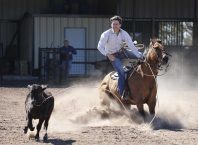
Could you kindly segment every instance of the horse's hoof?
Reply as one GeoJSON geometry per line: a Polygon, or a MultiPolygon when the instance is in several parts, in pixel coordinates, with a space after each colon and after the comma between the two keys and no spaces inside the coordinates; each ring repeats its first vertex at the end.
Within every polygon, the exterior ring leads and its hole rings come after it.
{"type": "Polygon", "coordinates": [[[33,131],[34,131],[35,127],[31,127],[30,130],[33,131]]]}

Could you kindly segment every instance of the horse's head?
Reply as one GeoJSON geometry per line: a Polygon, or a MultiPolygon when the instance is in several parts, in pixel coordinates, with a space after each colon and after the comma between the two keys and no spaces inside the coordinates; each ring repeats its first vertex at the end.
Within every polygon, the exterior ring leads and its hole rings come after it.
{"type": "Polygon", "coordinates": [[[151,64],[151,65],[156,67],[158,68],[162,66],[160,65],[165,65],[167,64],[169,59],[165,50],[164,46],[162,45],[162,41],[159,39],[151,39],[148,52],[146,56],[146,58],[147,62],[151,64]]]}

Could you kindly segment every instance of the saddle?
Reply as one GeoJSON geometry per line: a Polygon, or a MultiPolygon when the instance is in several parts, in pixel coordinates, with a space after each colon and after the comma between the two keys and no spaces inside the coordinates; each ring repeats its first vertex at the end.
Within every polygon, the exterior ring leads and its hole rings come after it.
{"type": "MultiPolygon", "coordinates": [[[[133,73],[135,67],[138,65],[138,61],[133,59],[123,59],[122,62],[124,66],[123,67],[123,68],[125,72],[125,79],[126,81],[128,77],[129,77],[131,73],[133,73]]],[[[117,80],[118,78],[118,73],[117,72],[113,72],[111,75],[111,79],[113,80],[117,80]]]]}
{"type": "MultiPolygon", "coordinates": [[[[123,68],[125,72],[125,87],[124,94],[125,96],[129,96],[131,93],[129,89],[128,82],[129,81],[127,81],[130,76],[133,75],[134,72],[136,67],[139,63],[140,62],[134,61],[136,62],[132,61],[134,62],[130,62],[129,63],[130,59],[127,63],[128,63],[128,65],[123,65],[125,66],[123,68]],[[130,66],[129,64],[130,63],[130,66]]],[[[112,72],[112,74],[110,76],[112,80],[118,80],[119,77],[117,72],[112,72]]],[[[124,63],[126,64],[126,62],[124,63]]]]}
{"type": "MultiPolygon", "coordinates": [[[[133,67],[129,67],[125,66],[122,68],[124,68],[125,74],[125,83],[124,96],[130,96],[131,93],[129,89],[128,82],[127,81],[129,76],[133,74],[134,70],[133,67]]],[[[118,80],[119,77],[117,72],[113,72],[110,76],[112,80],[118,80]]]]}
{"type": "MultiPolygon", "coordinates": [[[[127,80],[127,79],[132,72],[133,74],[133,67],[124,66],[123,68],[125,72],[125,80],[127,80]]],[[[111,75],[111,79],[114,80],[118,80],[119,77],[117,72],[113,72],[111,75]]]]}

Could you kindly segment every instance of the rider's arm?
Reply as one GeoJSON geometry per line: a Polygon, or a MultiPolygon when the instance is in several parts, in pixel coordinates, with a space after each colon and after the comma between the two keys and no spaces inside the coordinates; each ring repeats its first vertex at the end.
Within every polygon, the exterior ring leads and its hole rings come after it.
{"type": "Polygon", "coordinates": [[[131,38],[127,32],[125,33],[124,34],[125,40],[127,44],[129,49],[131,49],[135,56],[140,59],[144,57],[143,56],[142,53],[138,51],[138,48],[136,48],[131,38]]]}
{"type": "Polygon", "coordinates": [[[107,56],[107,53],[105,49],[105,46],[107,42],[108,38],[108,33],[107,32],[103,32],[98,43],[97,49],[104,55],[107,56]]]}

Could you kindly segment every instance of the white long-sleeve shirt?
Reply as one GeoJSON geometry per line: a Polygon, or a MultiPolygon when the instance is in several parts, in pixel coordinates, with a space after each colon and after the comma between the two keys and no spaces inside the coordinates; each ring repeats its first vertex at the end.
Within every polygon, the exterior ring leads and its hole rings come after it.
{"type": "Polygon", "coordinates": [[[102,34],[98,43],[98,45],[97,47],[100,52],[104,55],[106,56],[108,54],[112,54],[118,52],[121,48],[122,43],[125,42],[127,45],[129,49],[131,49],[134,54],[135,55],[139,58],[143,57],[142,56],[140,52],[138,50],[134,45],[131,38],[127,32],[122,29],[120,29],[120,31],[118,35],[112,30],[114,29],[109,29],[102,33],[102,34]]]}

